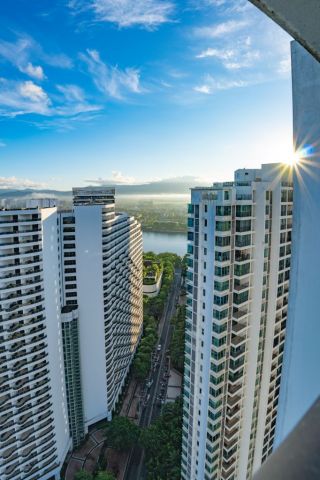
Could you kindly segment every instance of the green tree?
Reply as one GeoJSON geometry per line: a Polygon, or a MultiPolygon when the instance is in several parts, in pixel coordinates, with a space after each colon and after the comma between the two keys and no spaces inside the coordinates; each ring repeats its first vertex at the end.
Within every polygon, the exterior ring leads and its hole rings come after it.
{"type": "Polygon", "coordinates": [[[115,476],[111,473],[110,472],[100,471],[100,473],[99,471],[95,477],[95,480],[116,480],[115,476]]]}
{"type": "Polygon", "coordinates": [[[172,364],[179,372],[183,373],[184,365],[184,355],[185,333],[185,319],[186,311],[185,306],[179,306],[177,312],[176,316],[172,318],[173,330],[170,346],[170,355],[172,364]]]}
{"type": "Polygon", "coordinates": [[[146,454],[147,476],[148,480],[179,480],[181,476],[180,470],[181,456],[182,415],[182,404],[180,398],[176,402],[165,405],[161,416],[149,427],[143,430],[140,439],[142,445],[145,449],[146,454]]]}
{"type": "Polygon", "coordinates": [[[75,474],[75,480],[93,480],[93,478],[92,474],[84,470],[81,470],[75,474]]]}
{"type": "Polygon", "coordinates": [[[126,417],[116,416],[112,420],[105,429],[107,444],[116,450],[121,451],[130,449],[138,440],[140,434],[140,430],[138,426],[126,417]]]}

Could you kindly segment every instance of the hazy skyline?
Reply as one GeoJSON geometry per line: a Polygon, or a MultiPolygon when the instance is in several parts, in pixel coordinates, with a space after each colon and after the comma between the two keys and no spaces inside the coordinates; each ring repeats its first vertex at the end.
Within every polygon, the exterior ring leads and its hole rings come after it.
{"type": "Polygon", "coordinates": [[[290,38],[247,1],[209,0],[141,0],[116,2],[112,0],[61,0],[54,2],[47,0],[28,2],[17,0],[0,4],[0,156],[1,168],[0,187],[19,187],[28,186],[67,189],[74,185],[87,185],[86,180],[126,183],[142,182],[154,179],[190,175],[212,180],[232,179],[235,168],[259,166],[263,162],[283,161],[291,150],[291,90],[289,46],[290,38]]]}

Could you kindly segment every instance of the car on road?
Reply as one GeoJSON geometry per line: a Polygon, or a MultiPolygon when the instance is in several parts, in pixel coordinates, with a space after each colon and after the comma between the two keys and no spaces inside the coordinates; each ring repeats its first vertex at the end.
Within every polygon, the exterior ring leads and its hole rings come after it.
{"type": "Polygon", "coordinates": [[[158,344],[157,349],[158,352],[160,352],[162,347],[162,345],[160,344],[158,344]]]}

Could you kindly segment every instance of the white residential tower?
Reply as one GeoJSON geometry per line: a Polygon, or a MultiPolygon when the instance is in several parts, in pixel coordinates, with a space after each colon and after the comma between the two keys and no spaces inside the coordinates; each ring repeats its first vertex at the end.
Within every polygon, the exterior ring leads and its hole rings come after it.
{"type": "Polygon", "coordinates": [[[267,164],[256,170],[239,170],[235,172],[235,181],[215,184],[209,188],[192,188],[188,222],[188,241],[187,306],[183,419],[182,478],[186,480],[249,480],[272,450],[275,430],[285,336],[289,283],[293,193],[290,168],[279,164],[267,164]]]}

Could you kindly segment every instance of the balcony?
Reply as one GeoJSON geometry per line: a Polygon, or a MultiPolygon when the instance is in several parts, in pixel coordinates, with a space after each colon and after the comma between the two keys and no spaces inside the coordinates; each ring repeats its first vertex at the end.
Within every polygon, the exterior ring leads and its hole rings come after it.
{"type": "Polygon", "coordinates": [[[232,316],[233,318],[238,319],[239,319],[245,316],[249,313],[248,310],[249,309],[237,309],[239,310],[234,310],[232,316]]]}
{"type": "Polygon", "coordinates": [[[249,288],[250,284],[248,281],[244,282],[235,281],[234,284],[234,290],[236,290],[238,292],[242,291],[248,288],[249,288]]]}
{"type": "Polygon", "coordinates": [[[249,326],[245,323],[236,322],[232,322],[232,331],[236,333],[237,334],[246,334],[248,327],[249,326]]]}

